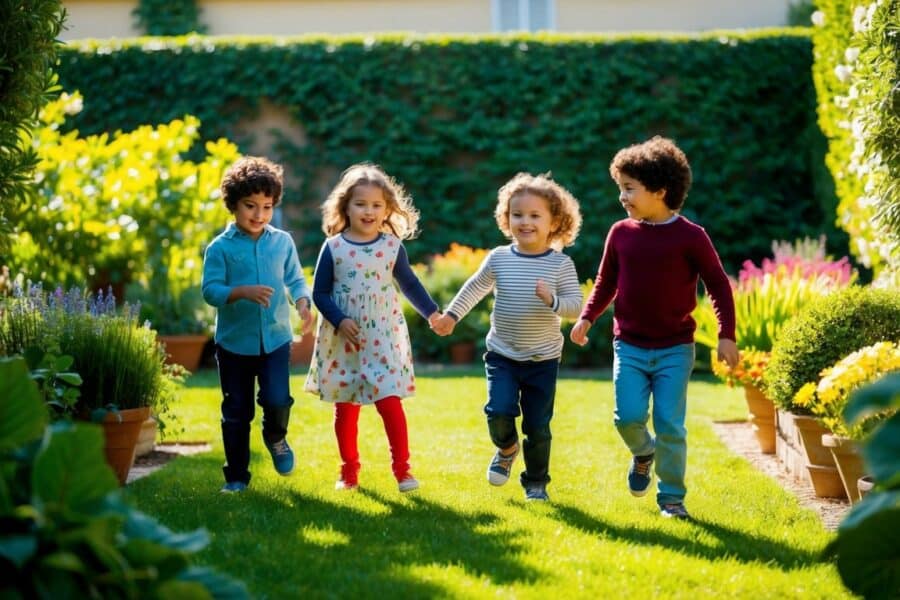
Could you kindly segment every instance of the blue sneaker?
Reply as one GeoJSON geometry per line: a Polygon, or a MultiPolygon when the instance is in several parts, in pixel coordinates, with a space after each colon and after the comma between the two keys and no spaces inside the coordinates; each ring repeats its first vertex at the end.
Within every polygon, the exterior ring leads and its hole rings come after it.
{"type": "Polygon", "coordinates": [[[541,483],[539,484],[531,484],[525,487],[525,499],[528,501],[540,501],[545,502],[549,501],[549,496],[547,493],[545,484],[541,483]]]}
{"type": "Polygon", "coordinates": [[[248,486],[246,483],[239,481],[226,482],[219,492],[225,494],[238,493],[242,492],[246,490],[248,486]]]}
{"type": "Polygon", "coordinates": [[[652,464],[655,456],[651,454],[646,456],[634,457],[628,472],[628,485],[631,494],[636,497],[643,497],[648,491],[653,477],[652,464]]]}
{"type": "Polygon", "coordinates": [[[508,480],[510,476],[511,468],[519,452],[520,446],[517,444],[515,451],[510,455],[503,455],[499,449],[497,451],[491,461],[487,470],[487,477],[489,482],[495,486],[500,486],[505,484],[508,480]]]}
{"type": "Polygon", "coordinates": [[[271,444],[267,443],[265,444],[272,457],[274,468],[280,475],[285,476],[289,475],[294,470],[294,455],[285,438],[271,444]]]}
{"type": "Polygon", "coordinates": [[[691,521],[693,520],[691,516],[682,503],[673,503],[671,504],[664,504],[660,506],[660,513],[663,517],[691,521]]]}

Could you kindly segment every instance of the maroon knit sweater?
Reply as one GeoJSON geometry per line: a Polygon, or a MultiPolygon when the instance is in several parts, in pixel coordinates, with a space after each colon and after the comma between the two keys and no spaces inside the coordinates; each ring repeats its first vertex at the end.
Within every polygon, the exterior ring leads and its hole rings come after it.
{"type": "Polygon", "coordinates": [[[734,303],[730,283],[710,239],[703,228],[680,216],[672,223],[655,225],[627,219],[614,223],[609,232],[593,290],[581,314],[581,318],[594,321],[614,299],[614,337],[632,345],[647,348],[659,348],[692,342],[696,325],[691,315],[696,305],[698,278],[702,279],[711,298],[719,324],[718,337],[735,340],[735,320],[734,303]]]}

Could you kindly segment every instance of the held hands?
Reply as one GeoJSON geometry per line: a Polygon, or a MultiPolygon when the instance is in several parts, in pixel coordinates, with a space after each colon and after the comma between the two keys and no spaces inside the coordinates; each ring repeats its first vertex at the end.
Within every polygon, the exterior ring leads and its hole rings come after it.
{"type": "Polygon", "coordinates": [[[456,320],[451,316],[447,314],[434,313],[429,319],[429,324],[434,332],[438,335],[443,337],[451,334],[455,328],[456,320]]]}
{"type": "Polygon", "coordinates": [[[296,308],[303,324],[302,328],[302,332],[304,335],[309,333],[312,331],[313,323],[312,317],[310,311],[308,298],[301,298],[296,303],[296,308]]]}
{"type": "Polygon", "coordinates": [[[718,341],[717,356],[720,361],[724,361],[731,368],[735,367],[739,359],[739,352],[735,341],[723,338],[718,341]]]}
{"type": "Polygon", "coordinates": [[[586,319],[579,319],[570,332],[570,340],[574,343],[580,346],[584,346],[588,341],[587,333],[592,326],[592,322],[586,319]]]}
{"type": "Polygon", "coordinates": [[[547,283],[540,279],[538,279],[535,288],[535,294],[547,307],[552,307],[554,300],[553,295],[547,283]]]}

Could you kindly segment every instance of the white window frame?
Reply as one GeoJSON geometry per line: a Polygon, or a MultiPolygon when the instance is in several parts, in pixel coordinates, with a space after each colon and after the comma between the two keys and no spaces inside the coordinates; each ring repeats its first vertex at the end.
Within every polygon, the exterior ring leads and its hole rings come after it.
{"type": "MultiPolygon", "coordinates": [[[[494,32],[513,31],[537,31],[537,29],[532,29],[531,24],[529,0],[517,0],[519,8],[518,13],[520,17],[518,27],[512,30],[501,30],[500,0],[491,0],[492,28],[494,32]]],[[[546,28],[541,30],[556,31],[556,0],[543,0],[546,4],[548,18],[548,22],[546,28]]]]}

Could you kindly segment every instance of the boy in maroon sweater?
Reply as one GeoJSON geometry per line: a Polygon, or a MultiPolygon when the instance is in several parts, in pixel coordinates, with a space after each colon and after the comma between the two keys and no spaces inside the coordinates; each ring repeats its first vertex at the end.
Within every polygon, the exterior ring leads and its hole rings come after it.
{"type": "Polygon", "coordinates": [[[654,459],[658,485],[657,502],[664,517],[691,519],[683,504],[685,494],[686,442],[685,416],[687,386],[694,363],[694,321],[691,314],[696,304],[698,278],[703,280],[719,321],[718,357],[733,367],[738,358],[735,336],[734,304],[730,284],[714,248],[704,229],[678,214],[691,183],[691,171],[686,156],[671,140],[657,136],[647,141],[618,151],[610,165],[610,173],[620,189],[619,199],[629,217],[613,224],[608,235],[594,288],[569,338],[576,344],[584,345],[593,322],[614,301],[614,350],[615,426],[634,457],[628,472],[628,485],[633,496],[644,496],[650,488],[654,459]],[[651,393],[654,437],[647,428],[651,393]]]}

